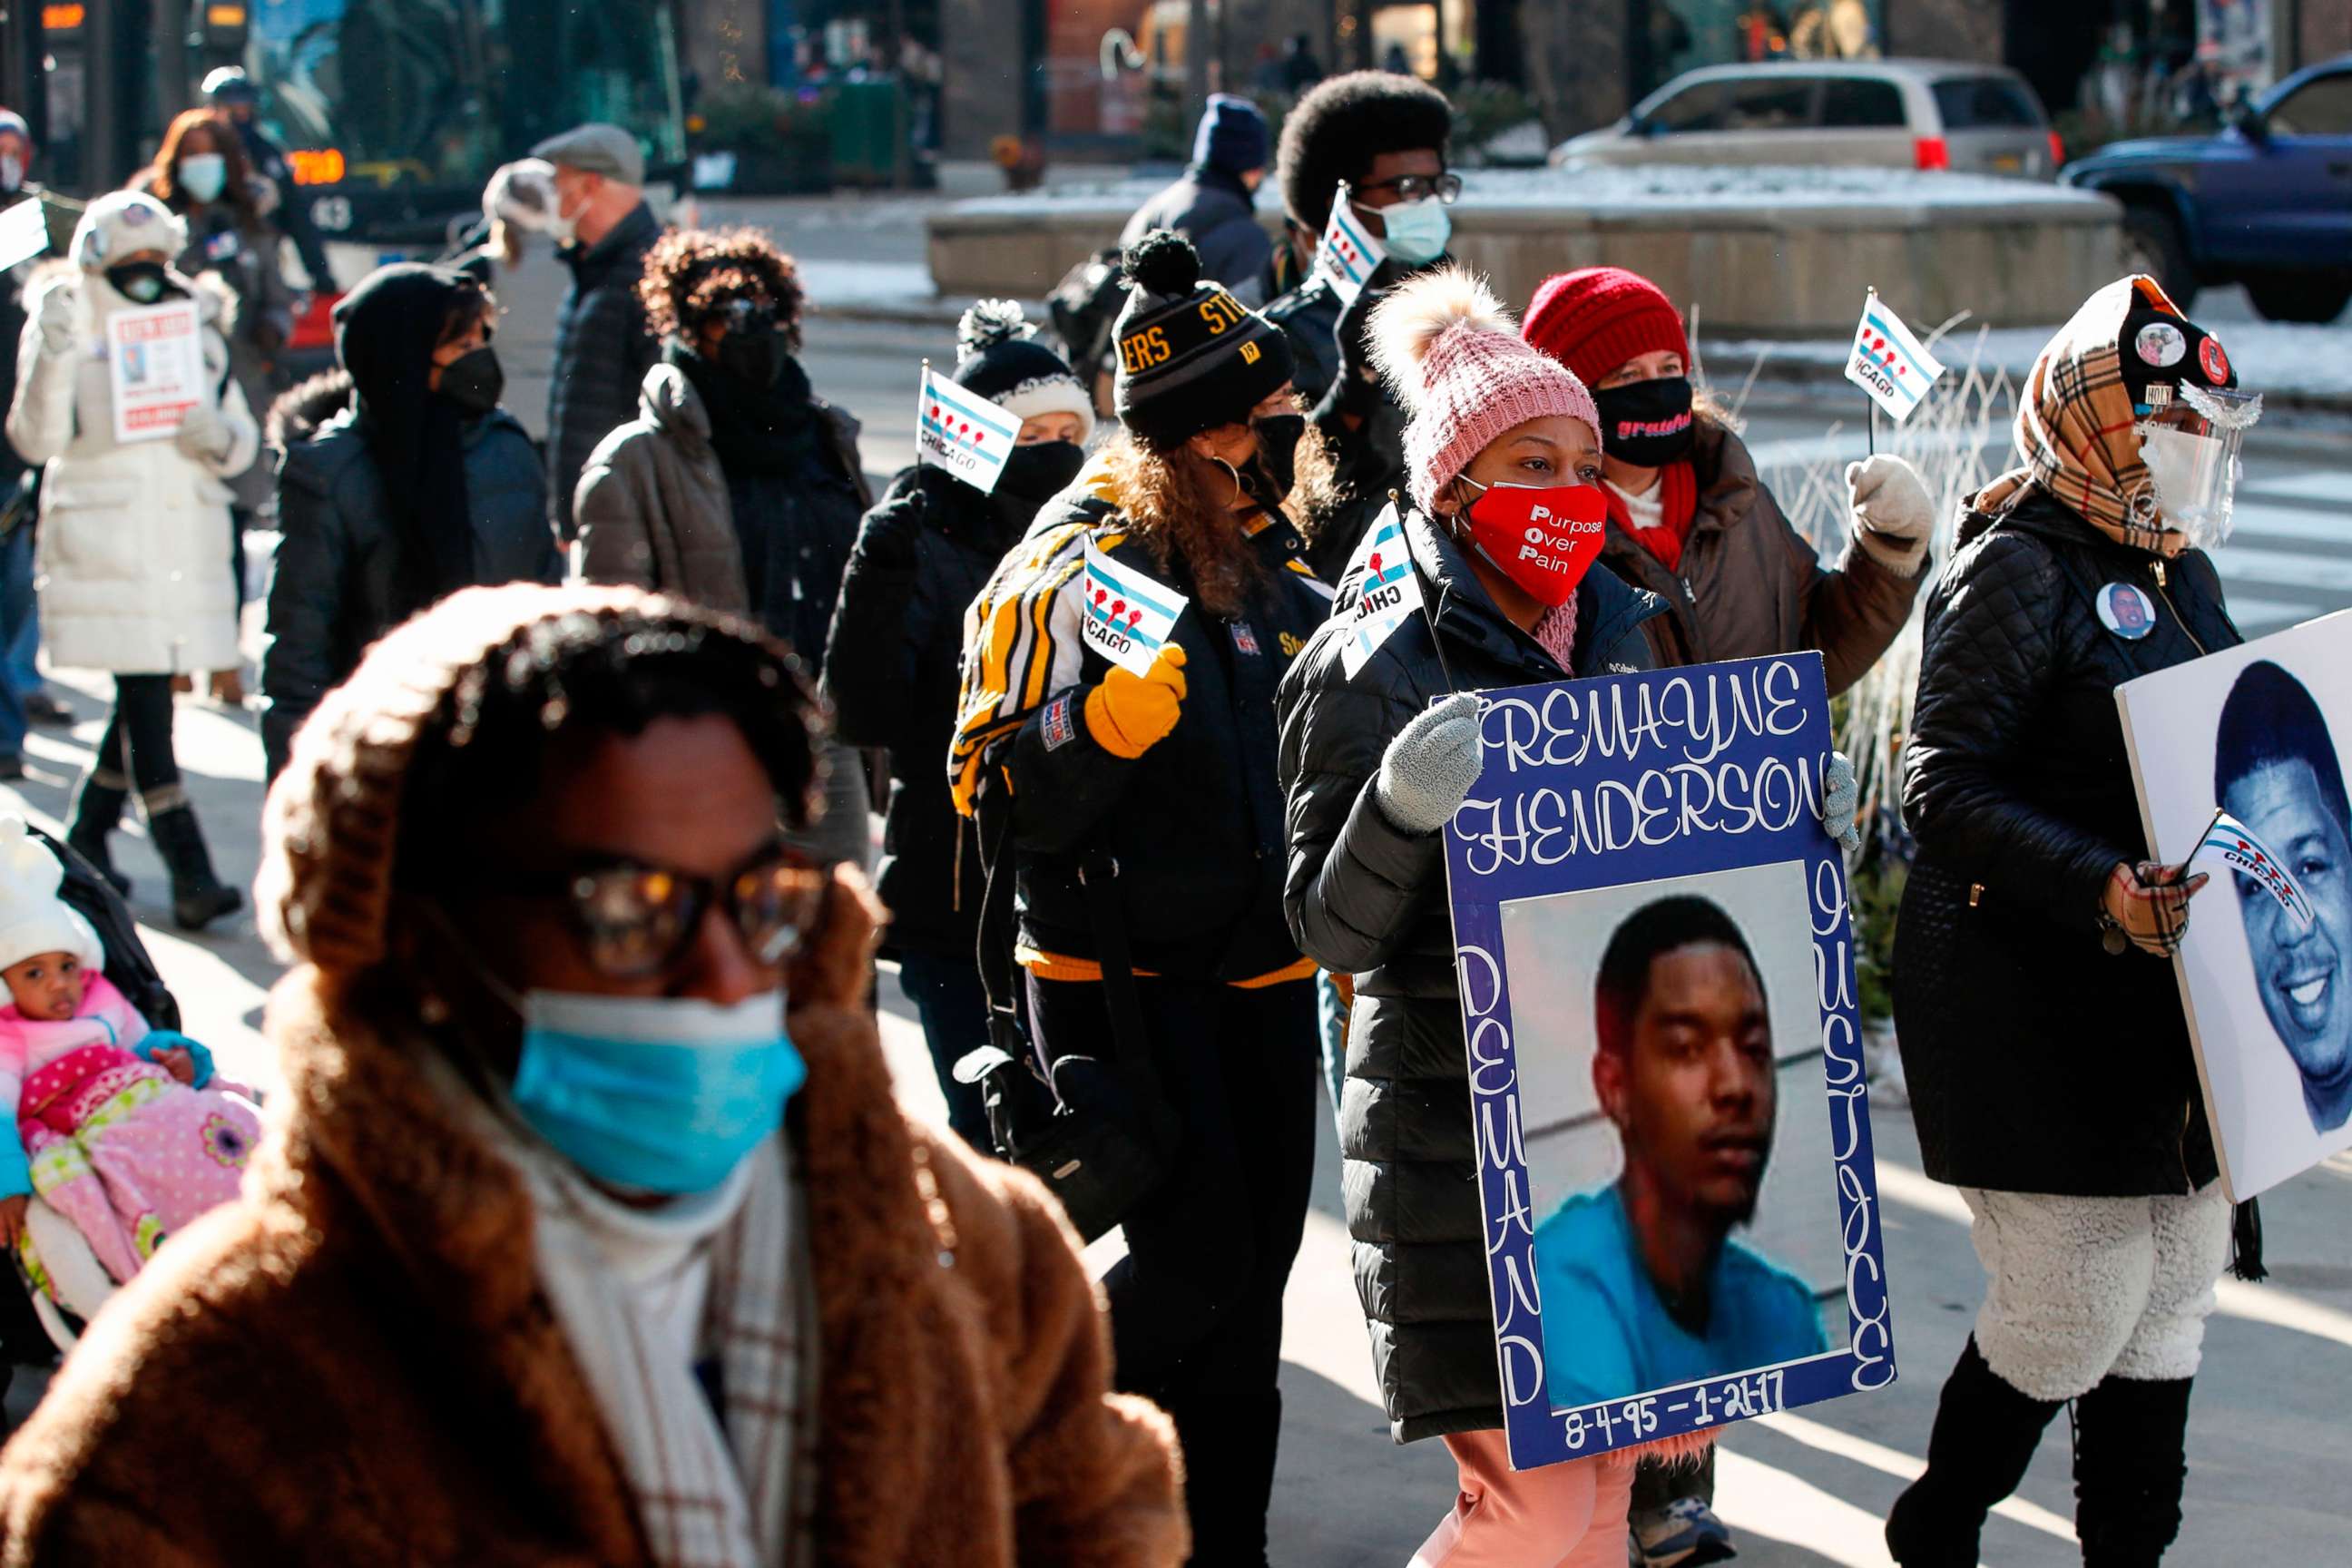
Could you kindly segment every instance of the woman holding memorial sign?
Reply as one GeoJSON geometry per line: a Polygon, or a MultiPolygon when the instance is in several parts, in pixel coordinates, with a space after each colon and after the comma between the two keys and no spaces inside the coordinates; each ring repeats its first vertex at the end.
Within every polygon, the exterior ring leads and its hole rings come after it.
{"type": "Polygon", "coordinates": [[[1290,825],[1286,911],[1302,950],[1356,984],[1341,1122],[1358,1272],[1391,1429],[1400,1442],[1443,1436],[1460,1469],[1458,1501],[1414,1560],[1424,1564],[1623,1563],[1632,1458],[1620,1456],[1514,1473],[1506,1448],[1441,832],[1481,769],[1477,690],[1653,667],[1643,626],[1664,605],[1597,566],[1605,513],[1600,425],[1591,395],[1572,373],[1522,342],[1511,318],[1475,277],[1451,267],[1403,284],[1374,312],[1370,330],[1380,369],[1410,413],[1403,441],[1412,494],[1375,521],[1340,586],[1341,605],[1282,683],[1280,770],[1290,825]],[[1547,542],[1521,548],[1540,524],[1547,542]]]}
{"type": "Polygon", "coordinates": [[[1890,1551],[1906,1568],[1975,1563],[1986,1510],[2014,1489],[2053,1413],[2073,1400],[2078,1532],[2090,1563],[2155,1564],[2179,1529],[2189,1386],[2231,1236],[2170,957],[2207,876],[2158,861],[2145,838],[2114,692],[2118,684],[2240,643],[2208,551],[2225,533],[2237,439],[2260,407],[2237,393],[2228,353],[2143,276],[2101,289],[2042,352],[2020,396],[2016,466],[1967,502],[1958,553],[1929,597],[1916,710],[1905,759],[1904,813],[1919,844],[1897,923],[1894,1008],[1927,1173],[1962,1190],[1990,1284],[1972,1336],[1943,1391],[1924,1477],[1898,1500],[1886,1529],[1890,1551]]]}
{"type": "MultiPolygon", "coordinates": [[[[640,388],[638,418],[603,437],[582,471],[573,507],[584,577],[684,595],[716,609],[751,614],[812,664],[819,660],[859,517],[870,500],[857,451],[858,422],[815,394],[798,359],[803,292],[792,260],[755,230],[670,231],[648,253],[637,293],[663,351],[640,388]]],[[[807,847],[825,860],[866,863],[870,839],[863,765],[854,751],[831,742],[825,758],[826,807],[807,847]]]]}
{"type": "Polygon", "coordinates": [[[1284,1289],[1304,1229],[1316,1138],[1314,963],[1301,956],[1282,918],[1283,802],[1275,784],[1275,686],[1330,608],[1288,517],[1296,477],[1318,483],[1318,447],[1295,454],[1304,419],[1289,386],[1293,357],[1280,330],[1200,276],[1197,255],[1179,235],[1157,230],[1126,253],[1131,289],[1117,325],[1116,404],[1125,426],[996,569],[968,617],[961,716],[949,764],[958,808],[977,816],[992,896],[1019,880],[1018,933],[983,922],[983,950],[1007,943],[1024,972],[1028,1013],[1057,1090],[1097,1122],[1116,1118],[1157,1182],[1138,1181],[1119,1207],[1129,1254],[1106,1278],[1119,1384],[1165,1405],[1183,1439],[1196,1563],[1263,1564],[1280,1417],[1277,1375],[1284,1289]],[[1080,1100],[1082,1085],[1117,1086],[1080,1100]]]}
{"type": "Polygon", "coordinates": [[[117,703],[77,799],[69,841],[115,879],[107,845],[135,784],[153,844],[170,870],[174,921],[192,931],[239,908],[240,894],[216,879],[173,753],[173,676],[236,667],[236,593],[228,557],[230,479],[254,461],[258,428],[231,373],[218,297],[170,265],[187,242],[182,222],[152,195],[121,191],[91,201],[73,236],[69,267],[33,286],[5,434],[26,460],[45,464],[38,557],[45,637],[56,664],[113,672],[117,703]]]}

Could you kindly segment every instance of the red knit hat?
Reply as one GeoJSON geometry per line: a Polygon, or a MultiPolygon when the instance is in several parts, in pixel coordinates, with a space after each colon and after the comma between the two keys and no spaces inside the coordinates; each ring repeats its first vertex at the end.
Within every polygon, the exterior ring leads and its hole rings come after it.
{"type": "Polygon", "coordinates": [[[1537,289],[1523,321],[1522,337],[1569,369],[1590,386],[1638,356],[1660,351],[1675,351],[1688,365],[1691,352],[1682,321],[1668,298],[1651,280],[1619,267],[1595,267],[1551,276],[1537,289]]]}

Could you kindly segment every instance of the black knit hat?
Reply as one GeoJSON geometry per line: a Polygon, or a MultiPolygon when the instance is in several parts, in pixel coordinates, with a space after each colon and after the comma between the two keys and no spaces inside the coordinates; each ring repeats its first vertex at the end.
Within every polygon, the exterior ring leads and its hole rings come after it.
{"type": "Polygon", "coordinates": [[[1200,258],[1191,243],[1171,230],[1153,230],[1128,249],[1123,262],[1130,290],[1114,330],[1119,365],[1115,379],[1115,406],[1121,418],[1149,447],[1170,450],[1201,431],[1246,420],[1252,409],[1291,379],[1293,354],[1283,331],[1240,304],[1221,284],[1200,282],[1200,258]]]}
{"type": "Polygon", "coordinates": [[[951,378],[961,388],[991,400],[1021,420],[1052,413],[1068,413],[1081,419],[1084,428],[1081,444],[1092,432],[1096,419],[1091,397],[1064,359],[1034,339],[1035,326],[1027,322],[1017,300],[982,299],[964,312],[958,325],[958,363],[951,378]]]}

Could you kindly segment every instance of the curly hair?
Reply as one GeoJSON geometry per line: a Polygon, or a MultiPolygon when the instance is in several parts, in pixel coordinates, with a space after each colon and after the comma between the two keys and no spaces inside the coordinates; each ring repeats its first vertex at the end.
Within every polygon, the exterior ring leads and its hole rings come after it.
{"type": "MultiPolygon", "coordinates": [[[[1229,470],[1183,447],[1157,450],[1131,431],[1121,430],[1099,453],[1124,521],[1165,573],[1172,556],[1181,555],[1202,605],[1215,616],[1243,615],[1248,597],[1265,578],[1265,567],[1230,512],[1234,481],[1229,470]]],[[[1296,454],[1294,484],[1281,509],[1305,538],[1313,539],[1317,525],[1336,510],[1339,501],[1333,459],[1327,445],[1310,423],[1302,434],[1296,454]]]]}
{"type": "Polygon", "coordinates": [[[702,326],[728,303],[740,299],[763,299],[773,305],[789,346],[796,352],[801,342],[800,321],[803,295],[793,260],[754,227],[739,226],[715,230],[677,229],[663,236],[648,252],[637,292],[652,331],[658,337],[676,337],[692,342],[702,326]]]}
{"type": "Polygon", "coordinates": [[[1276,179],[1287,216],[1318,235],[1327,224],[1339,183],[1361,181],[1380,154],[1429,149],[1445,153],[1452,128],[1452,107],[1443,93],[1416,79],[1380,70],[1363,70],[1328,79],[1307,92],[1284,120],[1276,162],[1276,179]]]}

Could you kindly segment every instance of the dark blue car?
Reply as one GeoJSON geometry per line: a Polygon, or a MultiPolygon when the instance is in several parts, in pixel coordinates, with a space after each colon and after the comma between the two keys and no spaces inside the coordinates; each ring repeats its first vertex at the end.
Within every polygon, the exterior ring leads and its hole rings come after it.
{"type": "Polygon", "coordinates": [[[2156,138],[2116,143],[2067,166],[2061,182],[2110,193],[2124,202],[2126,260],[2132,269],[2153,274],[2185,310],[2201,284],[2243,283],[2258,310],[2273,321],[2332,321],[2352,299],[2352,54],[2300,70],[2239,111],[2229,127],[2210,135],[2156,138]]]}

